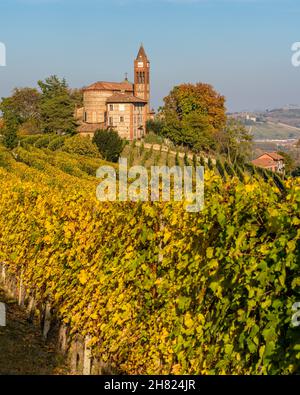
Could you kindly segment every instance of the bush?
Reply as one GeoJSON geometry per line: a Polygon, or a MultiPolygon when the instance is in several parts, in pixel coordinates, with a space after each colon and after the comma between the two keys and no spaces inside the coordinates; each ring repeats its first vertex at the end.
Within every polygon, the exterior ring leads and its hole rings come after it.
{"type": "Polygon", "coordinates": [[[23,148],[24,147],[27,145],[34,145],[37,141],[43,137],[45,136],[43,135],[29,135],[31,136],[26,136],[21,138],[20,144],[23,148]]]}
{"type": "Polygon", "coordinates": [[[99,157],[99,153],[97,147],[92,141],[89,137],[85,137],[78,135],[74,136],[67,139],[62,147],[62,151],[73,154],[76,154],[91,157],[99,157]]]}
{"type": "Polygon", "coordinates": [[[184,164],[185,166],[189,166],[190,165],[189,160],[187,153],[185,153],[184,158],[184,164]]]}
{"type": "Polygon", "coordinates": [[[175,164],[176,166],[180,166],[179,153],[177,150],[175,158],[175,164]]]}
{"type": "Polygon", "coordinates": [[[99,151],[103,158],[109,161],[113,162],[117,162],[122,151],[124,147],[124,142],[116,131],[112,130],[97,130],[93,138],[93,143],[97,146],[99,151]]]}
{"type": "Polygon", "coordinates": [[[145,143],[152,144],[162,144],[163,142],[163,138],[159,136],[152,132],[150,132],[145,136],[144,141],[145,143]]]}
{"type": "Polygon", "coordinates": [[[214,168],[212,161],[210,157],[209,156],[208,161],[207,165],[208,163],[208,168],[211,170],[213,170],[213,166],[214,168]]]}
{"type": "Polygon", "coordinates": [[[66,137],[64,136],[59,136],[51,141],[48,146],[48,149],[52,150],[50,151],[55,151],[63,147],[64,144],[66,140],[66,137]]]}
{"type": "Polygon", "coordinates": [[[222,163],[219,158],[218,160],[217,158],[216,162],[216,166],[219,173],[222,178],[225,179],[225,171],[222,163]]]}
{"type": "Polygon", "coordinates": [[[146,132],[149,133],[151,132],[157,135],[162,135],[163,123],[161,120],[148,120],[146,124],[146,132]]]}
{"type": "Polygon", "coordinates": [[[34,144],[36,148],[47,148],[51,140],[51,136],[50,135],[46,135],[44,136],[39,138],[34,144]]]}
{"type": "Polygon", "coordinates": [[[226,161],[225,160],[224,167],[225,169],[227,174],[232,177],[235,176],[235,173],[233,169],[230,164],[226,161]]]}

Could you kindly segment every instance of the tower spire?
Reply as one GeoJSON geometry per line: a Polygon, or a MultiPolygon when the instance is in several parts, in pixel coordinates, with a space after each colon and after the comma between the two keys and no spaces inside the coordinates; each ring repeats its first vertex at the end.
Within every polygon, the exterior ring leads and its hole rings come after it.
{"type": "Polygon", "coordinates": [[[147,56],[142,42],[141,42],[139,50],[137,57],[137,61],[139,59],[145,58],[143,59],[147,59],[147,56]]]}

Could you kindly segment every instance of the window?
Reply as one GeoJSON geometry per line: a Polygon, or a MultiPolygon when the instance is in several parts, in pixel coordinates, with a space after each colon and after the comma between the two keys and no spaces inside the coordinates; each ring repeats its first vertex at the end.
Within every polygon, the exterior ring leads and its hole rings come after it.
{"type": "Polygon", "coordinates": [[[113,111],[114,110],[114,106],[115,105],[111,104],[109,106],[110,111],[113,111]]]}
{"type": "Polygon", "coordinates": [[[87,113],[88,112],[84,111],[84,122],[88,121],[87,120],[87,113]]]}
{"type": "Polygon", "coordinates": [[[120,123],[124,123],[124,117],[122,116],[120,116],[120,123]]]}
{"type": "Polygon", "coordinates": [[[113,117],[109,117],[109,126],[113,126],[113,117]]]}

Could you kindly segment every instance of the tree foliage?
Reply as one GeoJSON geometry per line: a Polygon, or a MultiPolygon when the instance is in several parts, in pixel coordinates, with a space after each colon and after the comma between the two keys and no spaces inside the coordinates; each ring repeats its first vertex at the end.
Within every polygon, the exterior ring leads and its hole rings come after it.
{"type": "Polygon", "coordinates": [[[218,131],[215,136],[216,142],[216,147],[219,153],[225,156],[228,162],[234,165],[237,163],[243,163],[249,159],[252,151],[252,136],[246,128],[241,123],[231,119],[223,130],[218,131]]]}
{"type": "Polygon", "coordinates": [[[102,157],[108,161],[117,162],[122,151],[124,147],[124,142],[116,131],[112,130],[97,130],[94,135],[93,139],[93,143],[97,146],[100,153],[102,157]]]}
{"type": "Polygon", "coordinates": [[[38,81],[38,84],[42,92],[41,105],[40,103],[41,119],[41,125],[44,133],[71,134],[75,132],[76,128],[76,122],[74,118],[74,111],[75,107],[72,99],[65,79],[60,80],[57,76],[52,76],[43,81],[38,81]]]}
{"type": "Polygon", "coordinates": [[[176,144],[183,144],[197,151],[201,150],[207,150],[214,146],[214,133],[224,128],[226,122],[225,105],[225,98],[216,92],[211,85],[200,83],[194,84],[183,84],[174,88],[164,100],[164,105],[161,110],[164,123],[162,133],[176,144]]]}

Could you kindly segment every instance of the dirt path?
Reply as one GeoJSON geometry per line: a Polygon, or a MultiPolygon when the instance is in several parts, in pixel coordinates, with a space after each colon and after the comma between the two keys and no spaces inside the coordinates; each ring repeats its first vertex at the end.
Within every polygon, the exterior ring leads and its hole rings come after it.
{"type": "Polygon", "coordinates": [[[17,375],[21,374],[28,375],[40,375],[45,374],[47,375],[68,374],[63,360],[55,351],[54,345],[43,340],[39,329],[35,326],[27,321],[25,312],[19,307],[15,301],[8,298],[0,288],[0,302],[6,303],[6,321],[7,327],[0,327],[0,375],[6,374],[13,375],[17,375]]]}

